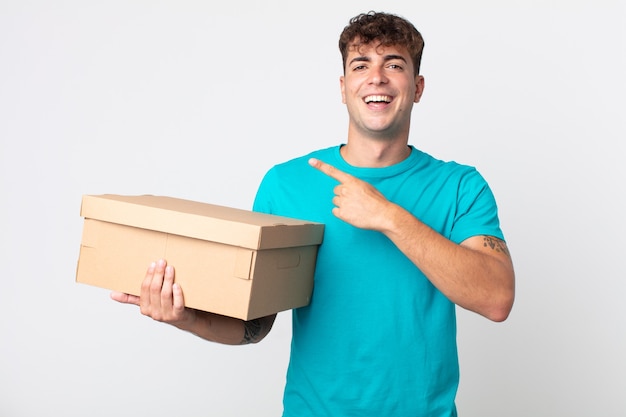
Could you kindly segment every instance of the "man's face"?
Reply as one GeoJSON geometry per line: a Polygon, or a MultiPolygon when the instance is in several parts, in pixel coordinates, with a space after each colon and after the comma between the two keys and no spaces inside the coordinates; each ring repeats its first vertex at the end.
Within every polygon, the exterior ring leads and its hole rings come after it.
{"type": "Polygon", "coordinates": [[[342,101],[347,107],[350,117],[350,128],[370,137],[383,138],[394,138],[400,135],[408,135],[412,105],[420,100],[424,84],[423,77],[415,76],[412,61],[405,47],[393,46],[382,47],[378,42],[357,47],[352,46],[349,50],[346,62],[345,75],[340,78],[342,101]]]}

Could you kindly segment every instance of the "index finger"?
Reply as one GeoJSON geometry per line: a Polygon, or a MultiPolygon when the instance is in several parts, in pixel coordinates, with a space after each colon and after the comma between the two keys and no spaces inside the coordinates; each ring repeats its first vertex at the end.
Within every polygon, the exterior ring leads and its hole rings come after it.
{"type": "Polygon", "coordinates": [[[330,177],[335,179],[341,183],[344,183],[354,178],[353,176],[340,170],[329,164],[315,158],[310,158],[308,162],[313,167],[317,169],[330,177]]]}

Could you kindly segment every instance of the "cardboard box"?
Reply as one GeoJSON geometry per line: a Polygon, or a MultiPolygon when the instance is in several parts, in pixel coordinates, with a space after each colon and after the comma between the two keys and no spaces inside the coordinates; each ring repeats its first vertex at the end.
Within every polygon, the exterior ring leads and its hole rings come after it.
{"type": "Polygon", "coordinates": [[[186,306],[193,308],[247,320],[306,305],[310,302],[317,251],[323,237],[324,224],[310,222],[186,200],[157,196],[84,195],[82,200],[81,215],[84,219],[83,234],[75,281],[118,291],[138,295],[149,264],[162,258],[175,267],[175,279],[182,287],[186,306]]]}

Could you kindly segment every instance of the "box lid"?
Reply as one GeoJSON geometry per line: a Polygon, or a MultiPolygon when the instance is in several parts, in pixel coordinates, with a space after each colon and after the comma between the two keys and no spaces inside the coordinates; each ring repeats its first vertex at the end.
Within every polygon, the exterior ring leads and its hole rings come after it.
{"type": "Polygon", "coordinates": [[[81,212],[82,217],[205,240],[253,249],[267,249],[298,246],[316,245],[321,243],[323,235],[324,225],[319,223],[199,202],[169,197],[149,195],[131,196],[106,194],[102,195],[84,195],[82,199],[81,212]]]}

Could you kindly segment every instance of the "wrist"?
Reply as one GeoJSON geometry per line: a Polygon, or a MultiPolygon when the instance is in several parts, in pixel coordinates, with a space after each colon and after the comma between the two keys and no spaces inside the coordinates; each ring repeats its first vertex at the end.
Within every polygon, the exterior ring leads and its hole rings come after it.
{"type": "Polygon", "coordinates": [[[388,236],[391,236],[395,234],[401,234],[403,229],[405,231],[411,219],[415,219],[410,213],[398,205],[394,203],[389,202],[387,208],[381,214],[381,226],[380,231],[388,236]]]}

